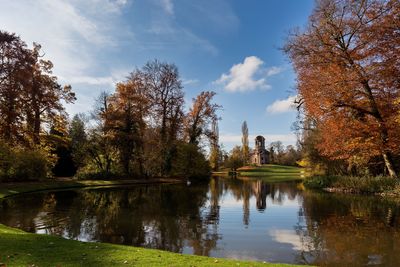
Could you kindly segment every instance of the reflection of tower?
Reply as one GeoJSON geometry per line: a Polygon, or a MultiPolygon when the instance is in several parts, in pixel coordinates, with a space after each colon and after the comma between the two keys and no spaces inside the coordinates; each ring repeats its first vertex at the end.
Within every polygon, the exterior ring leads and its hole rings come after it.
{"type": "Polygon", "coordinates": [[[259,211],[264,211],[266,208],[266,199],[268,188],[267,188],[268,186],[262,182],[261,181],[257,181],[254,186],[254,193],[256,197],[256,206],[259,211]]]}

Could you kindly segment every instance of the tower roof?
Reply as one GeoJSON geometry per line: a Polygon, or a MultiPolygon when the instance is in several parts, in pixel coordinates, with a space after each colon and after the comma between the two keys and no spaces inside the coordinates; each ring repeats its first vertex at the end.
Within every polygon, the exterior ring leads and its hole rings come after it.
{"type": "Polygon", "coordinates": [[[260,141],[265,140],[265,138],[263,136],[259,135],[255,138],[255,140],[259,140],[260,141]]]}

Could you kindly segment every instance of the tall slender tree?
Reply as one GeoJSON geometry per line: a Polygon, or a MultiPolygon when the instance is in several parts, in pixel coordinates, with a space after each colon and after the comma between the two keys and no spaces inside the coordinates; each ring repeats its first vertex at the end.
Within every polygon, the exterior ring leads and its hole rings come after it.
{"type": "Polygon", "coordinates": [[[249,160],[249,146],[248,129],[247,123],[245,120],[242,125],[242,152],[243,162],[245,165],[248,164],[249,160]]]}
{"type": "Polygon", "coordinates": [[[212,127],[210,139],[211,148],[210,149],[210,164],[213,171],[217,171],[219,167],[220,159],[221,156],[219,142],[219,133],[218,120],[214,119],[212,123],[212,127]]]}

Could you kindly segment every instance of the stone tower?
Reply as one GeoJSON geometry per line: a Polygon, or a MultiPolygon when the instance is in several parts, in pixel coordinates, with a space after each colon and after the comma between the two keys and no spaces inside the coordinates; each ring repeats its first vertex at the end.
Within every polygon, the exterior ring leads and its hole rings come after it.
{"type": "Polygon", "coordinates": [[[269,163],[269,153],[265,148],[265,138],[262,136],[257,136],[255,139],[255,147],[251,156],[251,163],[254,164],[258,165],[265,164],[269,163]]]}

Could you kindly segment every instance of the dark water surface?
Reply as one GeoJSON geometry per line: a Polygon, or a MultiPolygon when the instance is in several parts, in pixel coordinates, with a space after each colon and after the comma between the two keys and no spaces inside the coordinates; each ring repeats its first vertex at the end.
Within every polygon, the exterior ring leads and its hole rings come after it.
{"type": "Polygon", "coordinates": [[[321,265],[328,266],[400,266],[400,211],[398,205],[375,197],[315,193],[302,190],[301,184],[294,182],[268,184],[256,179],[246,180],[223,178],[212,178],[208,184],[198,185],[157,185],[50,192],[18,195],[0,202],[0,223],[32,232],[59,235],[67,238],[85,241],[97,241],[154,248],[190,254],[263,261],[321,265]]]}

